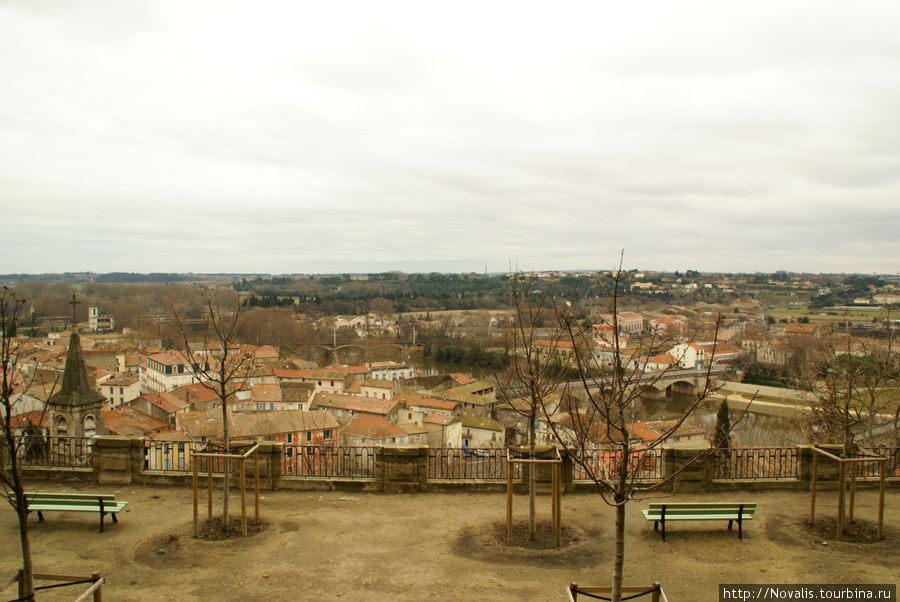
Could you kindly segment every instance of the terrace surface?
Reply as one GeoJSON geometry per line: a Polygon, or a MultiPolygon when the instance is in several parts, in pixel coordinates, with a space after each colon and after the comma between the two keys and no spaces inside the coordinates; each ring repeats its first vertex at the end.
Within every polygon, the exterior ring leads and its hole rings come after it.
{"type": "MultiPolygon", "coordinates": [[[[561,503],[568,544],[559,550],[527,550],[505,546],[505,495],[484,493],[392,495],[338,492],[266,491],[260,507],[266,530],[246,539],[211,541],[192,539],[192,494],[189,488],[91,485],[31,482],[29,490],[112,493],[131,503],[118,524],[108,524],[104,534],[98,533],[96,517],[86,514],[49,513],[42,524],[30,517],[32,544],[37,572],[86,576],[95,570],[107,579],[103,599],[121,601],[203,600],[564,600],[567,583],[609,585],[613,559],[613,511],[594,494],[565,494],[561,503]]],[[[838,542],[805,526],[810,501],[808,493],[778,492],[656,496],[656,501],[757,501],[757,519],[745,525],[743,542],[721,522],[671,524],[666,543],[640,515],[647,501],[628,505],[626,584],[647,584],[659,580],[671,601],[716,600],[718,583],[895,583],[900,572],[900,492],[895,489],[887,491],[884,541],[873,543],[838,542]]],[[[21,562],[15,512],[5,506],[0,513],[0,581],[12,576],[21,562]]],[[[858,492],[856,517],[876,521],[877,489],[858,492]]],[[[835,516],[837,492],[826,492],[817,502],[817,516],[835,516]]],[[[38,600],[72,600],[80,593],[73,587],[42,592],[38,600]]],[[[515,496],[515,519],[525,521],[527,496],[515,496]]],[[[538,498],[538,517],[549,521],[550,496],[538,498]]],[[[240,510],[240,496],[234,495],[231,511],[240,510]]],[[[15,596],[12,588],[0,594],[3,600],[15,596]]],[[[216,492],[215,510],[219,511],[221,492],[216,492]]],[[[201,494],[201,517],[205,512],[205,497],[201,494]]]]}

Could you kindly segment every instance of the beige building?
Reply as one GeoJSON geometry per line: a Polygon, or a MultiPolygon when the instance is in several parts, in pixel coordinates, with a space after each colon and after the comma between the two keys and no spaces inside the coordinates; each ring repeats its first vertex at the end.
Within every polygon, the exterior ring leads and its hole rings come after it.
{"type": "Polygon", "coordinates": [[[619,333],[627,335],[642,333],[644,328],[642,316],[633,312],[616,314],[615,321],[613,314],[606,314],[599,316],[601,324],[607,324],[611,326],[616,325],[619,333]]]}
{"type": "Polygon", "coordinates": [[[465,414],[460,415],[462,446],[470,448],[498,448],[505,447],[504,434],[504,426],[499,422],[493,419],[465,414]]]}
{"type": "Polygon", "coordinates": [[[114,375],[105,381],[100,386],[101,392],[108,401],[108,405],[107,409],[114,409],[135,399],[140,396],[141,385],[139,375],[132,373],[120,373],[114,375]]]}
{"type": "Polygon", "coordinates": [[[378,399],[391,399],[402,390],[399,382],[395,380],[389,380],[367,379],[360,384],[360,391],[363,397],[378,399]]]}

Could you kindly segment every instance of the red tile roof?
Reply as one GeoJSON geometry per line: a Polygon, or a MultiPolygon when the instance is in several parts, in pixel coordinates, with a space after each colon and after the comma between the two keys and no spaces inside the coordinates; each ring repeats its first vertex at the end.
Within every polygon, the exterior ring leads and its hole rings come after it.
{"type": "Polygon", "coordinates": [[[369,414],[360,414],[350,421],[342,431],[344,435],[356,436],[371,439],[382,439],[406,436],[406,431],[382,417],[369,414]]]}
{"type": "Polygon", "coordinates": [[[145,394],[141,396],[150,403],[160,408],[167,413],[173,413],[186,408],[190,406],[169,392],[161,392],[159,393],[155,393],[145,394]]]}

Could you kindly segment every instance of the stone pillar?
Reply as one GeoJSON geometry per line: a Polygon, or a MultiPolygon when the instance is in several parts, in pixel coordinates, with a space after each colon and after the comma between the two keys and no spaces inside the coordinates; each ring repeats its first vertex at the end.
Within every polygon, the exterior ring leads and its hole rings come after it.
{"type": "MultiPolygon", "coordinates": [[[[553,464],[549,463],[532,464],[527,462],[521,465],[521,482],[527,486],[531,469],[535,470],[536,491],[540,493],[549,493],[552,487],[552,470],[553,464]]],[[[545,446],[535,446],[535,460],[553,460],[557,458],[557,447],[545,446]]],[[[563,450],[559,451],[564,460],[563,469],[563,489],[567,484],[571,484],[574,474],[574,469],[570,460],[563,450]],[[569,466],[567,471],[565,461],[569,459],[569,466]]],[[[526,446],[511,448],[515,453],[528,456],[530,449],[526,446]]]]}
{"type": "Polygon", "coordinates": [[[665,450],[665,477],[670,479],[678,470],[684,468],[674,477],[673,490],[682,492],[693,491],[702,491],[708,489],[712,483],[714,471],[714,456],[708,453],[708,450],[696,449],[669,448],[665,450]]]}
{"type": "Polygon", "coordinates": [[[385,493],[418,493],[421,485],[426,482],[427,474],[428,446],[376,446],[375,454],[375,472],[376,488],[385,493]]]}
{"type": "MultiPolygon", "coordinates": [[[[812,446],[805,445],[798,448],[799,479],[804,482],[811,483],[812,477],[812,471],[814,456],[818,455],[818,481],[835,482],[839,481],[840,465],[838,461],[823,455],[818,454],[812,450],[812,446]]],[[[844,448],[840,445],[818,445],[818,447],[836,456],[841,456],[844,448]]]]}
{"type": "Polygon", "coordinates": [[[131,484],[135,475],[140,473],[143,467],[144,455],[144,442],[143,438],[108,436],[99,436],[92,439],[93,467],[96,474],[98,483],[123,484],[131,484]]]}
{"type": "MultiPolygon", "coordinates": [[[[259,467],[260,488],[273,490],[279,487],[283,471],[284,444],[280,442],[262,441],[237,441],[231,443],[231,453],[235,455],[242,455],[254,445],[258,443],[259,447],[257,451],[259,467]]],[[[253,453],[245,461],[245,474],[248,490],[253,489],[254,477],[254,468],[253,453]]],[[[239,461],[235,460],[232,464],[232,477],[239,478],[240,472],[239,461]]]]}

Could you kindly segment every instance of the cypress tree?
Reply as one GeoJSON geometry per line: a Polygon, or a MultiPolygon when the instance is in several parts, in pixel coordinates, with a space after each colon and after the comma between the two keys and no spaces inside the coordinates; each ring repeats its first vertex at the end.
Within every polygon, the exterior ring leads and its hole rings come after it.
{"type": "Polygon", "coordinates": [[[730,437],[731,425],[728,402],[726,397],[722,402],[718,411],[715,433],[713,443],[713,448],[721,449],[730,447],[730,437]]]}

